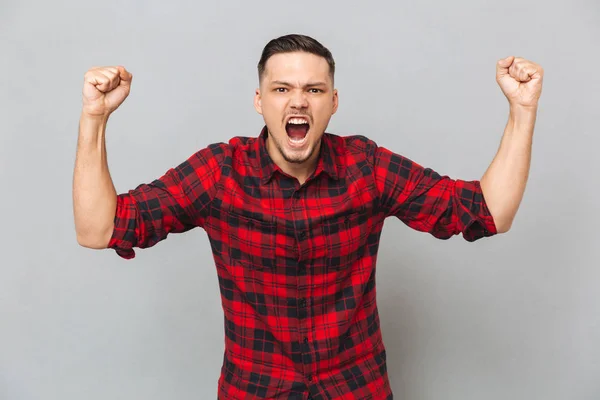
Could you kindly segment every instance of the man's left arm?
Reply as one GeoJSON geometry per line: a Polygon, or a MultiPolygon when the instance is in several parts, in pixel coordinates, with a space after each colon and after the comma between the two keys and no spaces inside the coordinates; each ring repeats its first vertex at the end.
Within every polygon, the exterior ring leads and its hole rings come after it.
{"type": "Polygon", "coordinates": [[[373,151],[373,163],[376,182],[381,198],[381,207],[386,216],[396,216],[409,226],[417,230],[430,233],[436,237],[444,239],[461,233],[469,241],[508,231],[515,216],[524,192],[530,165],[532,136],[542,82],[543,70],[536,64],[512,56],[497,63],[497,80],[510,105],[510,115],[498,152],[480,181],[468,181],[442,176],[430,168],[426,168],[405,157],[375,145],[373,151]]]}
{"type": "Polygon", "coordinates": [[[539,100],[541,94],[544,72],[541,66],[525,59],[512,57],[497,62],[496,80],[509,102],[510,113],[500,146],[492,162],[480,181],[481,188],[488,207],[493,217],[499,233],[506,232],[510,229],[524,194],[530,167],[532,142],[539,100]]]}

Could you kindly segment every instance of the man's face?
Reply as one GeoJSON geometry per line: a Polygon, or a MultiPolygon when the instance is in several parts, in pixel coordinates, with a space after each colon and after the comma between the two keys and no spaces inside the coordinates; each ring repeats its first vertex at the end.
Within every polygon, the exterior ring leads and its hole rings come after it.
{"type": "Polygon", "coordinates": [[[270,150],[276,149],[278,154],[273,154],[275,162],[282,158],[288,163],[298,164],[316,159],[321,138],[332,115],[336,112],[338,104],[337,90],[334,90],[328,63],[324,58],[306,52],[294,52],[292,53],[280,53],[270,57],[266,64],[265,72],[256,93],[254,102],[256,110],[262,115],[269,131],[268,144],[270,150]]]}

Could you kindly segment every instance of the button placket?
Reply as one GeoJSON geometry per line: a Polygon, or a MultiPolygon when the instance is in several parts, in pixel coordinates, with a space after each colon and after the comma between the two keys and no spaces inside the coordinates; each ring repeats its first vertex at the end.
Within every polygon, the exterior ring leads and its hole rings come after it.
{"type": "MultiPolygon", "coordinates": [[[[310,294],[310,274],[308,270],[309,266],[305,261],[299,258],[296,274],[296,290],[297,323],[301,356],[301,360],[305,374],[309,375],[312,371],[313,356],[311,352],[309,325],[307,319],[309,317],[310,305],[308,298],[310,294]]],[[[310,231],[308,229],[306,218],[307,213],[305,209],[304,194],[296,190],[292,196],[291,206],[290,210],[293,223],[295,239],[299,254],[305,257],[309,246],[310,231]]],[[[308,186],[303,190],[310,190],[308,186]]]]}

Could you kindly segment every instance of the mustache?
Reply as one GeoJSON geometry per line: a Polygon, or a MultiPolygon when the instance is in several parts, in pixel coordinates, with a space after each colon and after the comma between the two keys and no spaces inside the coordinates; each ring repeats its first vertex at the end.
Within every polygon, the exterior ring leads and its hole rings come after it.
{"type": "Polygon", "coordinates": [[[288,117],[292,115],[295,116],[302,116],[307,117],[308,120],[311,125],[313,120],[311,114],[307,112],[299,111],[301,112],[290,112],[285,114],[283,118],[282,122],[286,122],[285,121],[288,117]]]}

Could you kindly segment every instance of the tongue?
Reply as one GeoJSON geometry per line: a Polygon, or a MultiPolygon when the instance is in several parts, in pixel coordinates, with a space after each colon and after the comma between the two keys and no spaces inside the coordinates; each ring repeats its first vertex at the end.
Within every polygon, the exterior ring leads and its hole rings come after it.
{"type": "Polygon", "coordinates": [[[289,124],[286,126],[286,130],[289,136],[293,139],[301,139],[305,137],[307,133],[309,127],[308,124],[289,124]]]}

